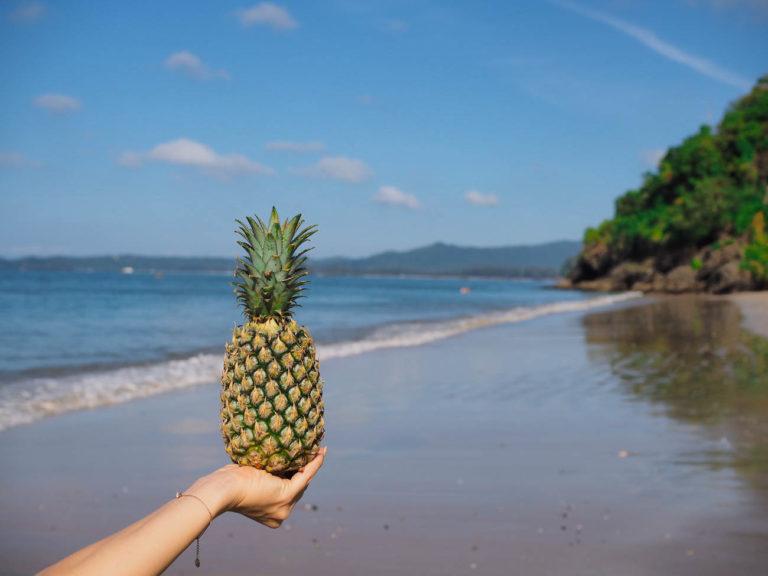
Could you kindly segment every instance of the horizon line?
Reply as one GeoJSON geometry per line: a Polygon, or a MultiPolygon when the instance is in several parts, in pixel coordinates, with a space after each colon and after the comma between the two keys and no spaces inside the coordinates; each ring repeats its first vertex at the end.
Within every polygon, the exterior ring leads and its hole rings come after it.
{"type": "MultiPolygon", "coordinates": [[[[53,259],[64,258],[77,259],[100,258],[125,258],[129,257],[138,258],[192,259],[220,259],[237,258],[238,254],[228,255],[212,255],[208,254],[190,255],[158,254],[127,252],[112,253],[68,254],[63,253],[14,255],[0,254],[0,260],[13,261],[28,259],[53,259]]],[[[535,247],[566,242],[583,243],[579,240],[566,238],[539,242],[529,243],[494,245],[479,245],[459,244],[442,241],[437,241],[408,248],[400,249],[384,249],[361,256],[333,255],[310,259],[322,260],[338,258],[355,259],[362,259],[386,253],[403,253],[439,245],[443,245],[456,248],[486,249],[535,247]]]]}

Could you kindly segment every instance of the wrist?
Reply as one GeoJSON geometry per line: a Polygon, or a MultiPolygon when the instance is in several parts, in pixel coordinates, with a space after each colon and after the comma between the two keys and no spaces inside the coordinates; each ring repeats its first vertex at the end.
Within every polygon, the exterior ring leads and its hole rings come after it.
{"type": "Polygon", "coordinates": [[[232,481],[225,475],[217,472],[201,478],[190,487],[185,493],[193,495],[201,499],[208,509],[213,518],[214,518],[231,509],[234,498],[235,491],[235,487],[232,481]]]}

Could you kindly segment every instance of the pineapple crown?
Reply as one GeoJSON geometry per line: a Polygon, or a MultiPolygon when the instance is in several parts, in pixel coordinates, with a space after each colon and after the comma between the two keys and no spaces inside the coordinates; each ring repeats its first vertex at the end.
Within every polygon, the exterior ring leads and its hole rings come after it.
{"type": "Polygon", "coordinates": [[[277,210],[273,207],[267,224],[257,217],[246,217],[247,223],[236,220],[239,227],[235,232],[242,238],[237,242],[246,252],[246,256],[238,259],[233,283],[238,302],[242,305],[246,316],[251,319],[275,316],[288,316],[308,281],[303,279],[309,274],[305,266],[306,254],[311,248],[301,248],[318,229],[315,225],[302,228],[304,222],[300,213],[281,224],[277,210]]]}

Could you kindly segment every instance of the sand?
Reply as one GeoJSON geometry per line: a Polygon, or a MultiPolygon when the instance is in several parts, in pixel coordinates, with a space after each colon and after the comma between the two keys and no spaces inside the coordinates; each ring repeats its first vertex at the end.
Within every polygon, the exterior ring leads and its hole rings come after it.
{"type": "MultiPolygon", "coordinates": [[[[202,569],[196,570],[189,550],[167,572],[173,574],[376,575],[380,574],[675,575],[764,574],[768,561],[768,495],[763,468],[744,470],[727,464],[724,453],[741,451],[740,437],[726,430],[727,413],[716,420],[680,415],[676,401],[639,391],[632,378],[639,358],[655,359],[668,321],[691,324],[691,342],[709,342],[710,331],[692,327],[729,324],[714,345],[741,338],[737,308],[724,299],[713,305],[686,298],[669,304],[646,300],[587,316],[577,313],[482,330],[423,347],[389,350],[325,362],[328,461],[297,510],[281,530],[273,531],[231,514],[218,518],[201,543],[202,569]],[[669,312],[683,309],[680,319],[669,312]]],[[[0,433],[0,572],[25,575],[135,520],[167,500],[201,474],[227,462],[217,430],[217,388],[214,384],[93,411],[72,413],[0,433]]],[[[715,369],[725,360],[714,354],[715,369]]],[[[740,306],[756,305],[746,297],[740,306]]]]}
{"type": "Polygon", "coordinates": [[[748,292],[729,295],[728,298],[739,306],[742,312],[744,319],[744,324],[747,329],[768,339],[768,291],[760,292],[748,292]]]}

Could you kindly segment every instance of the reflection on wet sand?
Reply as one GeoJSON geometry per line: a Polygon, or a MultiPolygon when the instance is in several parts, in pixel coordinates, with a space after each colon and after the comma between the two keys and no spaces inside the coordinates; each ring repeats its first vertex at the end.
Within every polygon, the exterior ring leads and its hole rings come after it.
{"type": "Polygon", "coordinates": [[[768,355],[768,341],[743,329],[740,309],[730,301],[701,297],[663,298],[655,303],[586,316],[583,320],[590,352],[594,360],[609,362],[612,371],[626,387],[631,396],[657,404],[672,418],[699,426],[719,440],[723,450],[692,455],[694,462],[713,467],[732,466],[768,500],[768,355]]]}
{"type": "MultiPolygon", "coordinates": [[[[255,557],[261,573],[288,575],[479,574],[496,576],[593,575],[764,576],[768,562],[768,492],[765,455],[768,415],[768,344],[741,330],[738,310],[727,301],[681,299],[638,302],[637,306],[591,314],[552,315],[533,321],[475,331],[420,347],[381,350],[325,363],[330,455],[323,470],[283,530],[265,531],[235,514],[218,517],[202,541],[205,565],[227,573],[253,573],[255,557]]],[[[73,412],[0,433],[0,515],[0,555],[3,574],[29,574],[80,547],[133,522],[179,488],[226,461],[216,423],[218,387],[212,384],[87,412],[73,412]]],[[[189,575],[195,553],[193,546],[166,573],[189,575]]]]}

